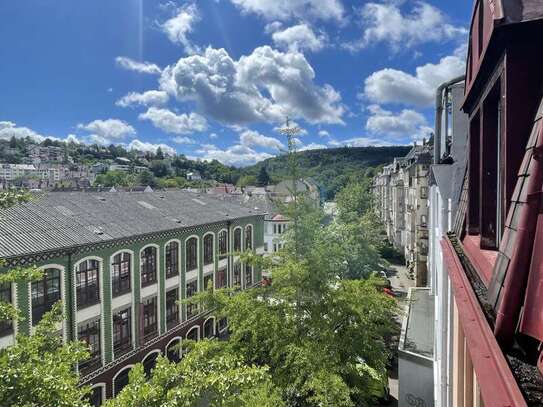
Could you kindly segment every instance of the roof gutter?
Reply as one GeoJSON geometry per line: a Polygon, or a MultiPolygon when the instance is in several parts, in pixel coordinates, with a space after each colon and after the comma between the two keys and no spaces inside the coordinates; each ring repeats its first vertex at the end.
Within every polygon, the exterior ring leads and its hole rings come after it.
{"type": "Polygon", "coordinates": [[[442,115],[443,113],[443,91],[454,84],[461,82],[465,80],[465,75],[462,75],[443,83],[437,88],[436,93],[435,108],[436,112],[435,121],[434,148],[434,164],[439,164],[441,156],[440,148],[441,142],[442,115]]]}

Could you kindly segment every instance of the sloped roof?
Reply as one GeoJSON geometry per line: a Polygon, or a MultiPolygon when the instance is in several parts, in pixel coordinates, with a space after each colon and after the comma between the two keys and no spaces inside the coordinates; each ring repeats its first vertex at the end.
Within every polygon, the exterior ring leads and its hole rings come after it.
{"type": "Polygon", "coordinates": [[[50,192],[35,194],[30,202],[0,211],[0,257],[11,257],[50,250],[95,243],[151,233],[218,222],[257,215],[263,215],[264,211],[245,207],[233,201],[225,201],[212,196],[177,190],[173,191],[141,192],[50,192]]]}

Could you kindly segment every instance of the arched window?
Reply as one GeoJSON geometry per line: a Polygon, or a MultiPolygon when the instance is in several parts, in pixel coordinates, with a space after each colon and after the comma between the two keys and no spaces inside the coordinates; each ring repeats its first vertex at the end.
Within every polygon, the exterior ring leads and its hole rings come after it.
{"type": "Polygon", "coordinates": [[[45,313],[51,310],[52,306],[61,299],[61,270],[54,268],[49,268],[44,270],[44,276],[38,281],[32,282],[32,321],[33,325],[37,324],[45,313]]]}
{"type": "Polygon", "coordinates": [[[197,237],[193,237],[188,239],[186,243],[186,272],[191,271],[197,268],[198,264],[197,253],[197,237]]]}
{"type": "Polygon", "coordinates": [[[218,242],[219,240],[219,245],[218,249],[219,253],[219,259],[222,259],[226,257],[228,252],[228,234],[226,230],[224,230],[219,233],[218,242]]]}
{"type": "Polygon", "coordinates": [[[105,386],[103,383],[102,385],[98,385],[92,388],[90,394],[88,394],[87,399],[91,406],[96,407],[101,407],[103,404],[105,400],[105,386]]]}
{"type": "Polygon", "coordinates": [[[156,283],[157,279],[157,251],[156,247],[149,246],[142,250],[141,255],[141,260],[140,264],[141,268],[141,286],[144,287],[156,283]]]}
{"type": "Polygon", "coordinates": [[[213,337],[214,335],[214,331],[215,319],[213,318],[209,318],[204,324],[204,337],[209,339],[213,337]]]}
{"type": "Polygon", "coordinates": [[[125,386],[129,383],[129,374],[131,370],[131,368],[127,368],[122,371],[114,378],[113,385],[113,395],[116,396],[120,393],[125,386]]]}
{"type": "Polygon", "coordinates": [[[166,245],[165,252],[165,257],[166,265],[165,263],[166,271],[166,278],[170,278],[179,274],[179,264],[178,260],[179,256],[179,244],[174,241],[166,245]]]}
{"type": "Polygon", "coordinates": [[[111,270],[112,276],[112,294],[114,297],[130,292],[131,288],[131,254],[127,252],[116,254],[113,258],[111,270]]]}
{"type": "Polygon", "coordinates": [[[217,324],[217,328],[219,332],[220,332],[224,331],[227,327],[227,319],[226,317],[218,320],[217,324]]]}
{"type": "Polygon", "coordinates": [[[176,339],[171,342],[167,345],[166,352],[167,357],[170,362],[178,363],[180,361],[181,347],[181,339],[176,339]]]}
{"type": "Polygon", "coordinates": [[[234,251],[239,252],[242,250],[242,233],[241,228],[238,228],[234,230],[234,251]]]}
{"type": "Polygon", "coordinates": [[[198,327],[193,327],[188,333],[186,337],[186,338],[190,340],[197,341],[199,340],[199,331],[198,327]]]}
{"type": "Polygon", "coordinates": [[[208,265],[213,263],[214,253],[213,254],[214,248],[213,241],[214,239],[212,234],[207,234],[204,238],[204,265],[208,265]]]}
{"type": "Polygon", "coordinates": [[[152,378],[151,377],[152,371],[155,368],[157,359],[160,353],[158,352],[154,352],[150,354],[142,361],[144,362],[142,362],[144,369],[145,374],[148,379],[152,378]]]}
{"type": "Polygon", "coordinates": [[[78,266],[76,272],[76,288],[77,308],[80,309],[99,303],[100,299],[99,292],[99,261],[92,259],[81,262],[78,266]]]}
{"type": "Polygon", "coordinates": [[[252,227],[251,225],[247,225],[245,229],[245,250],[252,250],[253,246],[252,239],[252,227]]]}

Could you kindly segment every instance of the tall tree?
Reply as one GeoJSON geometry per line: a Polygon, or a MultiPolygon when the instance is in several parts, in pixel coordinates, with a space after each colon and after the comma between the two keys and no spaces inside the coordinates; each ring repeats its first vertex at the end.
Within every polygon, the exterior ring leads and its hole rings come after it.
{"type": "Polygon", "coordinates": [[[257,185],[260,186],[265,186],[269,185],[270,181],[270,177],[267,171],[265,166],[262,166],[259,171],[258,175],[257,176],[257,185]]]}

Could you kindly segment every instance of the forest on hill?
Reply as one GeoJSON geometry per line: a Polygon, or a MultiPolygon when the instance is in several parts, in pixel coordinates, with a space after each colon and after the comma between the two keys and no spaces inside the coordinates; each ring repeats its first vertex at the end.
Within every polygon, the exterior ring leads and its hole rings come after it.
{"type": "MultiPolygon", "coordinates": [[[[298,173],[300,177],[310,177],[321,187],[325,199],[333,199],[337,191],[349,183],[349,180],[358,180],[362,177],[373,177],[377,169],[393,161],[394,157],[401,157],[406,155],[412,146],[392,146],[390,147],[345,147],[303,151],[297,152],[298,173]]],[[[243,169],[243,176],[238,182],[249,185],[258,176],[264,166],[272,181],[279,181],[288,178],[289,172],[288,158],[285,154],[262,161],[243,169]]]]}

